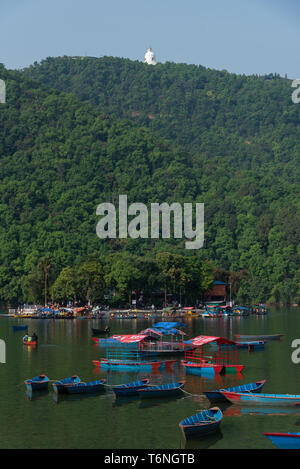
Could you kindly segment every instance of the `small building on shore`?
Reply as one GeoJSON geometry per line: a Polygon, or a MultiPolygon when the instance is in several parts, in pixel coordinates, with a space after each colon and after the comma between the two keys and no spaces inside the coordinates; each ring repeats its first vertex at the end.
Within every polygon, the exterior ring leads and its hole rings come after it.
{"type": "Polygon", "coordinates": [[[219,304],[226,303],[227,297],[227,283],[222,281],[215,280],[212,287],[209,291],[205,292],[204,299],[205,303],[214,303],[219,304]]]}

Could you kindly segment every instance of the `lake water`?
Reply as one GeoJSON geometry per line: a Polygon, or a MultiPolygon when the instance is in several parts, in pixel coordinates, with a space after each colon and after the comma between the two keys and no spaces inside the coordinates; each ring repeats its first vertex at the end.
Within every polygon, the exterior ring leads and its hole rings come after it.
{"type": "MultiPolygon", "coordinates": [[[[239,363],[246,365],[240,377],[229,375],[220,376],[216,381],[185,374],[178,357],[174,369],[153,374],[122,373],[98,371],[91,361],[105,355],[105,350],[93,343],[91,327],[102,327],[101,321],[81,320],[43,320],[0,318],[0,338],[6,341],[6,364],[0,364],[0,448],[92,448],[115,449],[252,448],[275,448],[262,432],[300,432],[300,411],[293,407],[270,409],[263,407],[251,408],[228,404],[219,404],[225,416],[221,425],[221,433],[208,439],[184,443],[178,424],[184,418],[211,406],[209,402],[202,394],[204,390],[215,389],[266,379],[263,391],[267,393],[287,393],[300,394],[300,366],[293,363],[291,359],[293,339],[300,338],[300,308],[271,309],[267,316],[252,316],[241,318],[207,319],[197,318],[183,319],[187,326],[184,330],[189,338],[202,334],[234,338],[234,334],[285,334],[281,341],[269,341],[264,350],[252,352],[239,350],[239,363]],[[185,390],[189,393],[178,399],[141,401],[137,399],[129,400],[116,400],[108,386],[105,393],[96,396],[68,397],[57,400],[50,385],[48,394],[34,396],[31,400],[26,394],[24,380],[43,373],[53,380],[77,374],[84,381],[90,381],[106,377],[109,384],[119,384],[150,376],[153,385],[186,379],[185,390]],[[13,332],[12,324],[28,324],[30,333],[36,331],[40,340],[36,349],[23,346],[22,339],[24,332],[13,332]]],[[[152,325],[154,320],[114,320],[110,322],[111,332],[129,334],[137,332],[152,325]]]]}

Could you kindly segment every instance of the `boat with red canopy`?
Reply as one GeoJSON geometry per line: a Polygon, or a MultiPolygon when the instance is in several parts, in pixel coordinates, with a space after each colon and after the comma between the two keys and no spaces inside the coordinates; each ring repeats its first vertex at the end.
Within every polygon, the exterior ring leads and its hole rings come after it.
{"type": "Polygon", "coordinates": [[[164,368],[169,368],[174,364],[175,360],[159,360],[161,361],[147,360],[146,356],[142,353],[142,343],[148,337],[145,335],[138,334],[134,335],[115,335],[111,337],[109,344],[106,350],[106,357],[99,360],[93,360],[94,365],[106,370],[117,371],[149,372],[164,368]]]}
{"type": "Polygon", "coordinates": [[[185,353],[185,360],[182,362],[185,368],[185,372],[199,375],[214,376],[221,373],[240,373],[245,366],[238,364],[237,346],[236,342],[222,337],[206,336],[201,335],[187,341],[186,344],[195,347],[193,350],[187,350],[185,353]],[[218,346],[217,351],[213,351],[212,355],[208,357],[204,354],[203,346],[215,343],[218,346]],[[224,350],[224,345],[231,346],[225,349],[224,350]]]}

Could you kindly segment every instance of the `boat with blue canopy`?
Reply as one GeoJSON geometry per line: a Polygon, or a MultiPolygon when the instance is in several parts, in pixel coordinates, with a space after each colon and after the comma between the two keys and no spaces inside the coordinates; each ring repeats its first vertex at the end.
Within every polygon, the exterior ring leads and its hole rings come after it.
{"type": "Polygon", "coordinates": [[[180,395],[182,395],[182,391],[185,384],[184,380],[183,382],[171,383],[162,385],[150,386],[145,387],[141,389],[138,389],[138,393],[141,399],[149,398],[164,397],[172,397],[180,395]]]}
{"type": "Polygon", "coordinates": [[[180,422],[179,426],[183,434],[186,439],[194,437],[204,437],[218,431],[223,417],[221,410],[217,407],[214,407],[207,410],[204,410],[192,416],[188,417],[180,422]]]}
{"type": "Polygon", "coordinates": [[[212,391],[204,391],[204,393],[208,399],[212,402],[228,402],[227,400],[222,393],[223,391],[232,392],[247,392],[256,393],[260,392],[264,385],[266,381],[267,380],[261,380],[263,381],[259,381],[234,387],[223,389],[216,390],[212,391]]]}
{"type": "Polygon", "coordinates": [[[49,378],[45,375],[41,375],[25,380],[24,382],[28,391],[38,391],[47,390],[48,388],[49,378]]]}
{"type": "Polygon", "coordinates": [[[113,391],[117,397],[137,396],[138,394],[138,389],[142,389],[147,386],[150,380],[148,379],[144,379],[142,380],[133,382],[125,384],[118,385],[114,385],[112,388],[113,391]]]}

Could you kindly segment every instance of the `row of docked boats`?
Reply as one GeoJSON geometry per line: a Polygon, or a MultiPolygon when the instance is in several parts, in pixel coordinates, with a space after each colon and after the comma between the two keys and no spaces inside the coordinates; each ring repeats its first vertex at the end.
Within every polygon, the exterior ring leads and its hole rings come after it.
{"type": "Polygon", "coordinates": [[[254,307],[246,307],[235,305],[236,306],[223,305],[225,306],[219,305],[206,305],[199,315],[204,318],[215,318],[230,317],[241,316],[243,317],[251,315],[249,314],[264,315],[268,312],[266,305],[257,305],[254,307]]]}
{"type": "MultiPolygon", "coordinates": [[[[172,397],[182,395],[182,393],[185,383],[184,381],[159,385],[149,385],[150,379],[144,379],[138,381],[125,384],[110,386],[116,397],[138,396],[142,399],[160,397],[172,397]]],[[[52,386],[55,393],[72,394],[76,394],[97,393],[104,390],[106,385],[106,380],[104,379],[91,382],[82,382],[80,378],[76,375],[70,377],[52,382],[52,386]]],[[[25,380],[26,389],[31,392],[36,391],[43,391],[48,390],[48,386],[50,381],[46,375],[41,375],[25,380]]]]}

